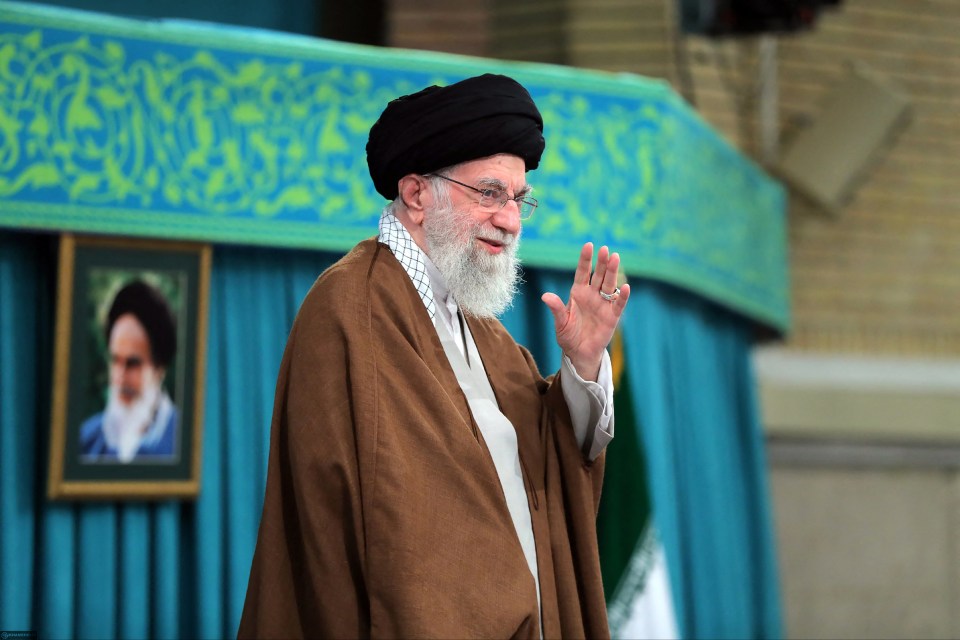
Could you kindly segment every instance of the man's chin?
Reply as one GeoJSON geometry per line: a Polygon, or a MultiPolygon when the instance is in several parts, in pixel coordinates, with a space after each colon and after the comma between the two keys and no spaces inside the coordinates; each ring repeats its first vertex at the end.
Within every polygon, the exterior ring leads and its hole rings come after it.
{"type": "Polygon", "coordinates": [[[125,393],[120,389],[113,388],[105,412],[118,423],[124,425],[135,424],[139,427],[145,426],[151,417],[155,407],[156,399],[160,392],[159,387],[151,387],[147,386],[141,391],[133,394],[125,393]]]}
{"type": "MultiPolygon", "coordinates": [[[[512,273],[516,268],[515,253],[512,247],[502,246],[496,250],[492,250],[486,246],[478,246],[470,253],[470,268],[478,270],[490,277],[495,278],[505,277],[505,274],[512,273]]],[[[484,244],[478,241],[477,245],[484,244]]]]}

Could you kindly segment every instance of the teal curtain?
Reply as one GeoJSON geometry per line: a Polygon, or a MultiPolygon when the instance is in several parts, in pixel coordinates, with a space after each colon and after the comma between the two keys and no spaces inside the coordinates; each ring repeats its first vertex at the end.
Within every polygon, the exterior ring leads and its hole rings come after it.
{"type": "Polygon", "coordinates": [[[782,636],[778,577],[767,481],[766,461],[751,366],[751,325],[736,315],[684,291],[656,283],[639,281],[634,286],[623,324],[628,377],[636,424],[617,423],[617,429],[637,429],[646,459],[654,517],[666,553],[678,624],[683,638],[778,638],[782,636]]]}
{"type": "Polygon", "coordinates": [[[306,252],[216,247],[211,281],[201,493],[197,501],[131,502],[48,502],[45,497],[47,469],[56,251],[56,237],[6,232],[0,234],[0,545],[0,630],[35,630],[41,638],[137,638],[148,637],[219,638],[236,636],[262,503],[274,385],[288,331],[301,300],[316,277],[336,256],[306,252]]]}
{"type": "MultiPolygon", "coordinates": [[[[19,234],[0,231],[0,630],[35,630],[31,611],[38,584],[35,567],[42,553],[37,543],[41,530],[35,507],[44,489],[40,452],[46,442],[42,425],[48,420],[51,335],[51,295],[48,289],[54,272],[50,265],[49,242],[19,234]]],[[[58,600],[50,604],[56,606],[63,604],[58,600]]]]}
{"type": "MultiPolygon", "coordinates": [[[[0,243],[0,630],[35,630],[42,638],[233,637],[239,620],[262,505],[274,384],[288,331],[300,303],[316,276],[337,257],[323,253],[216,246],[211,284],[201,492],[198,500],[151,503],[52,503],[45,500],[57,243],[54,236],[1,232],[0,243]]],[[[682,292],[653,284],[637,285],[624,324],[632,393],[649,462],[651,493],[667,553],[681,626],[686,637],[778,637],[779,613],[760,431],[757,423],[748,355],[751,340],[742,320],[682,292]]],[[[545,373],[557,370],[560,356],[553,340],[552,318],[538,296],[548,289],[566,297],[571,274],[547,270],[527,271],[525,289],[503,322],[520,342],[528,345],[545,373]]]]}

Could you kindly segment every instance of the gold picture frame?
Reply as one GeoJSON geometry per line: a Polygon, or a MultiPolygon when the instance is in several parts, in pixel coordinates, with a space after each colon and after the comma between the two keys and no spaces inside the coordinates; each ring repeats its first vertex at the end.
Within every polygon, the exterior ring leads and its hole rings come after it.
{"type": "Polygon", "coordinates": [[[49,499],[85,499],[142,500],[197,497],[200,486],[204,385],[211,247],[204,244],[62,234],[60,241],[48,493],[49,499]]]}

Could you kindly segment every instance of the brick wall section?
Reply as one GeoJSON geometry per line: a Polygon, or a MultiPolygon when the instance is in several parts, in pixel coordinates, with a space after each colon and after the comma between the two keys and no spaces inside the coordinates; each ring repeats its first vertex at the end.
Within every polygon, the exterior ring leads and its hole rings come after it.
{"type": "Polygon", "coordinates": [[[497,58],[551,63],[614,71],[628,71],[656,77],[672,78],[675,36],[672,3],[661,0],[488,0],[465,7],[436,0],[391,0],[388,4],[388,44],[392,46],[481,55],[497,58]]]}
{"type": "Polygon", "coordinates": [[[498,58],[558,64],[570,64],[566,42],[566,31],[568,16],[568,9],[566,3],[558,0],[492,0],[491,20],[495,26],[492,30],[489,56],[498,58]]]}
{"type": "Polygon", "coordinates": [[[682,36],[677,44],[685,54],[683,58],[687,68],[689,80],[686,95],[693,106],[734,145],[750,154],[754,151],[756,94],[758,70],[757,42],[752,39],[711,39],[694,36],[682,36]]]}
{"type": "MultiPolygon", "coordinates": [[[[841,77],[846,61],[861,61],[904,89],[913,99],[913,121],[866,176],[854,199],[834,218],[793,197],[789,207],[794,327],[787,345],[794,349],[960,357],[960,111],[960,0],[844,0],[838,9],[824,11],[815,30],[778,38],[778,63],[780,138],[784,142],[819,115],[821,102],[830,85],[841,77]]],[[[668,80],[732,143],[748,153],[758,156],[757,39],[712,39],[677,34],[673,0],[486,0],[463,9],[437,0],[392,0],[392,45],[546,62],[614,71],[627,71],[668,80]]]]}
{"type": "MultiPolygon", "coordinates": [[[[823,11],[815,31],[779,37],[778,65],[780,140],[784,143],[818,117],[827,90],[842,77],[847,62],[863,62],[909,94],[913,102],[913,121],[867,172],[854,197],[836,217],[828,215],[796,197],[791,197],[789,210],[794,327],[786,346],[800,350],[957,357],[960,353],[960,177],[960,57],[960,3],[955,0],[845,0],[838,9],[823,11]]],[[[678,41],[688,63],[692,100],[704,117],[742,149],[757,157],[759,146],[755,92],[758,84],[756,39],[710,39],[686,35],[678,41]]]]}
{"type": "Polygon", "coordinates": [[[491,31],[490,10],[493,0],[475,0],[469,3],[454,3],[447,0],[386,0],[386,45],[394,47],[427,50],[478,56],[489,56],[491,31]]]}
{"type": "Polygon", "coordinates": [[[631,72],[654,77],[673,79],[675,30],[671,3],[660,0],[568,0],[569,11],[567,43],[571,65],[586,68],[631,72]]]}
{"type": "Polygon", "coordinates": [[[786,127],[815,116],[826,87],[840,74],[844,60],[858,60],[882,73],[912,96],[914,119],[872,169],[847,207],[836,218],[823,216],[799,202],[792,207],[790,229],[795,328],[789,345],[804,349],[960,356],[960,81],[960,3],[955,0],[847,0],[838,11],[825,13],[815,33],[783,42],[781,64],[781,114],[786,127]]]}

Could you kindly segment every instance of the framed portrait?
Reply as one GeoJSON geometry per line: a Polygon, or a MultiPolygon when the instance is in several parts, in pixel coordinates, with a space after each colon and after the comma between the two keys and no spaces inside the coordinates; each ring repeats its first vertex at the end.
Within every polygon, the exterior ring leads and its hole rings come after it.
{"type": "Polygon", "coordinates": [[[60,241],[48,494],[51,499],[148,499],[196,497],[200,484],[204,379],[211,245],[63,234],[60,241]]]}

